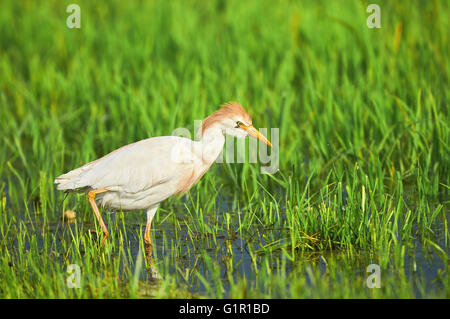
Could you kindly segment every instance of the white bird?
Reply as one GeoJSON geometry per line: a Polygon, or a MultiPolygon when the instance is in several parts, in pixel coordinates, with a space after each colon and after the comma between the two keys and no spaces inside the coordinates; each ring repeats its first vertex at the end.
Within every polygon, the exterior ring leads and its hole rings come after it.
{"type": "Polygon", "coordinates": [[[147,221],[144,238],[146,246],[151,249],[151,242],[150,233],[152,220],[161,202],[173,195],[186,192],[202,177],[219,155],[223,148],[226,134],[241,138],[252,136],[271,146],[270,142],[257,130],[252,125],[252,120],[250,116],[241,105],[235,102],[225,104],[218,110],[206,118],[202,123],[199,141],[193,141],[189,139],[175,136],[164,136],[145,139],[122,147],[97,160],[91,162],[60,176],[54,180],[58,190],[74,191],[87,193],[89,201],[106,238],[109,234],[106,226],[99,212],[96,201],[100,201],[103,207],[122,211],[145,210],[147,214],[147,221]]]}

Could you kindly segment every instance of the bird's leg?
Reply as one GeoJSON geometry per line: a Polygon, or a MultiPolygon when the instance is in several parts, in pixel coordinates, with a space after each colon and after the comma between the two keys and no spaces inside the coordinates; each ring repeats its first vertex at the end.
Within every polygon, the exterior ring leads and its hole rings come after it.
{"type": "Polygon", "coordinates": [[[151,228],[151,221],[147,221],[144,237],[145,246],[145,250],[150,264],[152,263],[152,243],[150,234],[151,228]]]}
{"type": "Polygon", "coordinates": [[[100,214],[97,206],[95,200],[96,195],[107,191],[106,189],[102,188],[103,189],[98,189],[90,191],[88,194],[89,201],[98,221],[100,224],[102,228],[104,234],[104,238],[107,239],[109,235],[108,231],[104,222],[100,214]]]}
{"type": "Polygon", "coordinates": [[[149,263],[152,264],[152,243],[150,234],[151,232],[151,226],[152,220],[157,210],[158,206],[151,208],[147,210],[147,222],[145,230],[144,239],[145,245],[145,249],[148,259],[149,263]]]}
{"type": "Polygon", "coordinates": [[[147,246],[151,246],[152,245],[150,233],[151,229],[151,221],[147,221],[145,232],[144,239],[144,241],[147,246]]]}

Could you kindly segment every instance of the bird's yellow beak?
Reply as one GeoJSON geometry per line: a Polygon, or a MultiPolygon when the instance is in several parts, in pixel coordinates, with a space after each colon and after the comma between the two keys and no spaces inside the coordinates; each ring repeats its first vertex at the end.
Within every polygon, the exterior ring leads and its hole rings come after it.
{"type": "Polygon", "coordinates": [[[246,126],[242,124],[239,124],[239,127],[243,129],[248,132],[248,134],[263,142],[269,146],[272,147],[272,145],[268,139],[255,128],[252,125],[246,126]]]}

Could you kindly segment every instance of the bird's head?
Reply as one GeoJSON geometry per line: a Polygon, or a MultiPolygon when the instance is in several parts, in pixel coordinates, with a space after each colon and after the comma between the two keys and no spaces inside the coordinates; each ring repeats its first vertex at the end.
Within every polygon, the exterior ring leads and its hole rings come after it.
{"type": "Polygon", "coordinates": [[[223,134],[231,135],[240,138],[244,138],[248,136],[252,136],[265,143],[270,146],[272,145],[265,136],[260,133],[252,124],[252,120],[250,116],[238,102],[230,102],[221,106],[221,108],[209,116],[202,122],[201,135],[209,129],[215,128],[221,130],[223,134]]]}

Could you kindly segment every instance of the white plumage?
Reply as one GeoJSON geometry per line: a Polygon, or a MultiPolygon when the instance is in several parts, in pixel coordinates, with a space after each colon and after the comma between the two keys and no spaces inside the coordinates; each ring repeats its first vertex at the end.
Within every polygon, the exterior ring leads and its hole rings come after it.
{"type": "Polygon", "coordinates": [[[116,209],[129,210],[145,209],[164,200],[178,191],[181,180],[185,174],[190,173],[201,168],[201,163],[194,152],[190,151],[192,144],[199,142],[193,142],[189,139],[172,136],[166,136],[146,139],[123,147],[103,157],[59,177],[56,180],[58,190],[70,190],[87,188],[94,189],[106,189],[110,192],[100,193],[97,198],[101,201],[103,206],[116,209]],[[176,148],[182,149],[185,153],[178,156],[186,161],[173,165],[171,158],[172,154],[176,148]]]}

